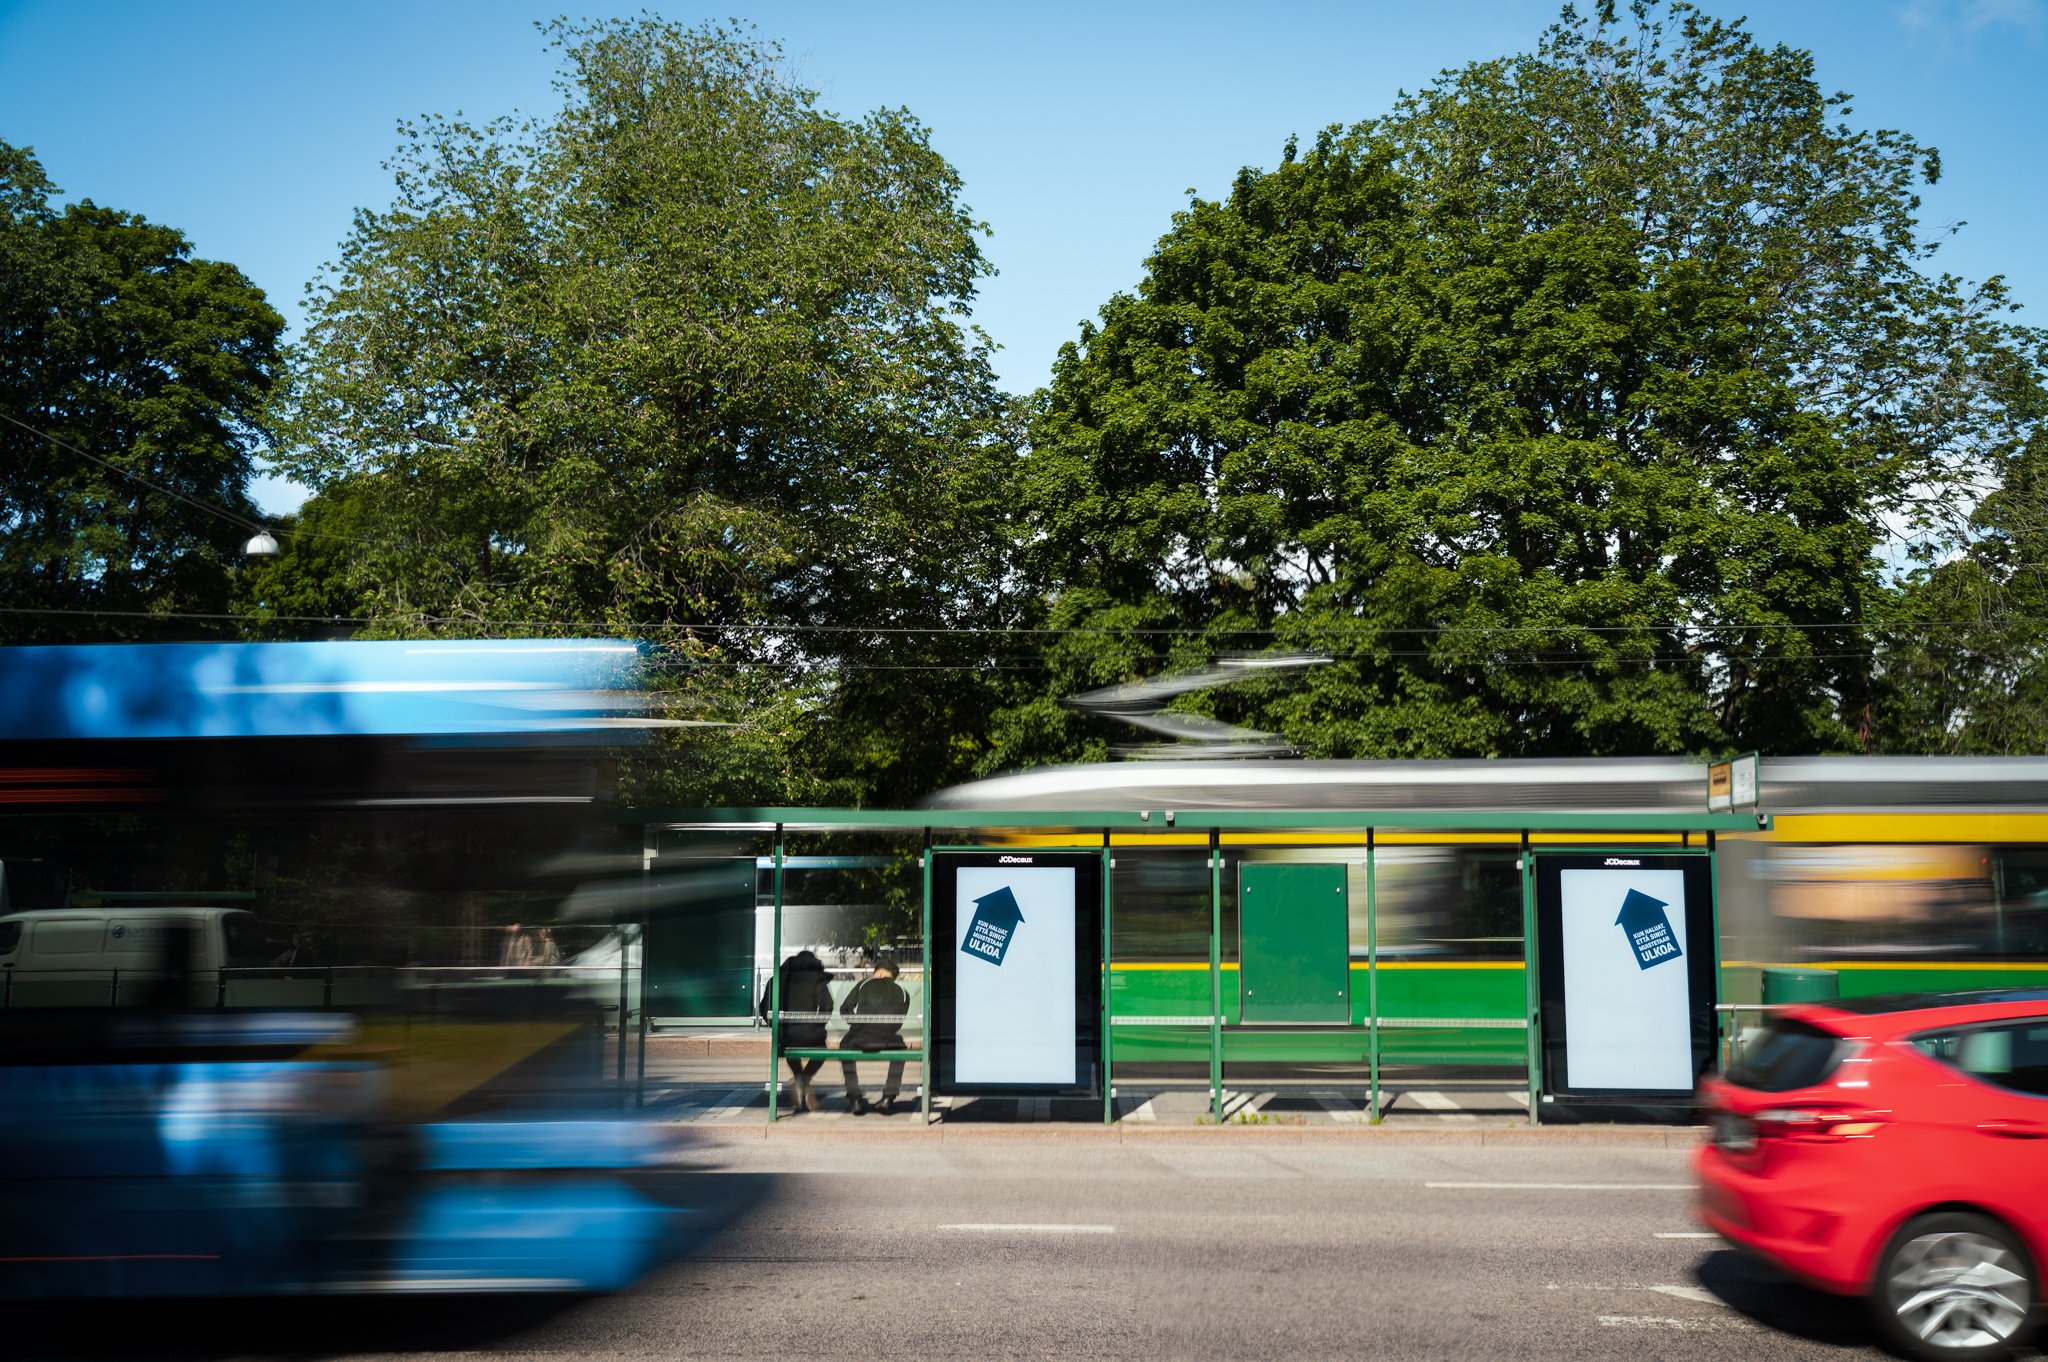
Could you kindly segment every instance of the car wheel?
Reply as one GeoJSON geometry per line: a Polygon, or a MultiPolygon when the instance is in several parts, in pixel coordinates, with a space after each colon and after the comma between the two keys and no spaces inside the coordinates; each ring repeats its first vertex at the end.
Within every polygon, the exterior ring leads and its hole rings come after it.
{"type": "Polygon", "coordinates": [[[1901,1351],[1915,1358],[1960,1362],[2005,1358],[2025,1337],[2038,1293],[2034,1269],[2014,1235],[1994,1219],[1974,1213],[1935,1213],[1910,1221],[1895,1235],[1879,1264],[1871,1302],[1879,1327],[1901,1351]]]}

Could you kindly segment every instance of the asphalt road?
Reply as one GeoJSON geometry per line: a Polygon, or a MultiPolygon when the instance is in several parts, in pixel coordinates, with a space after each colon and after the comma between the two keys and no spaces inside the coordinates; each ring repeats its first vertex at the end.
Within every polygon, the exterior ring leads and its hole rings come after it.
{"type": "Polygon", "coordinates": [[[12,1356],[476,1355],[516,1358],[855,1357],[1795,1359],[1882,1356],[1857,1307],[1806,1291],[1739,1260],[1691,1223],[1685,1151],[1625,1138],[1534,1139],[1511,1147],[1387,1140],[1372,1132],[1295,1139],[1266,1129],[1175,1132],[1120,1139],[1060,1130],[942,1139],[817,1130],[719,1137],[700,1146],[699,1195],[733,1217],[696,1257],[661,1270],[626,1295],[575,1302],[533,1298],[44,1311],[0,1325],[12,1356]]]}

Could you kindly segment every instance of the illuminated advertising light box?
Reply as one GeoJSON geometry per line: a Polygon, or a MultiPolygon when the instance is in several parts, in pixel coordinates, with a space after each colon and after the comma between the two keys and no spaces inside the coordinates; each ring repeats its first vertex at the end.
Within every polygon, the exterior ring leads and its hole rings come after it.
{"type": "Polygon", "coordinates": [[[1537,854],[1535,873],[1544,1091],[1561,1099],[1634,1101],[1688,1100],[1713,1057],[1718,945],[1713,921],[1710,859],[1705,855],[1603,854],[1537,854]]]}
{"type": "Polygon", "coordinates": [[[1100,1095],[1103,855],[1095,851],[1032,851],[1014,852],[935,852],[932,871],[933,1046],[937,1093],[952,1095],[1100,1095]]]}

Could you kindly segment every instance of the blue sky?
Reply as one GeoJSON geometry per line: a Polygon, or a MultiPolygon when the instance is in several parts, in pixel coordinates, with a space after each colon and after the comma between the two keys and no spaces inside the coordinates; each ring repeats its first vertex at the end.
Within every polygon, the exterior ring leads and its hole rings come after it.
{"type": "MultiPolygon", "coordinates": [[[[1444,68],[1531,47],[1558,10],[1555,0],[1359,0],[1346,4],[857,4],[729,1],[643,6],[690,24],[739,14],[783,45],[795,74],[842,114],[901,104],[918,114],[965,179],[965,200],[995,231],[985,247],[1001,273],[984,286],[974,316],[999,344],[998,373],[1013,392],[1040,386],[1058,346],[1116,290],[1130,288],[1188,189],[1216,197],[1241,165],[1272,165],[1286,136],[1373,116],[1444,68]]],[[[297,326],[302,288],[345,235],[352,209],[386,203],[397,119],[459,109],[474,117],[552,108],[552,63],[531,22],[551,15],[637,12],[643,7],[514,0],[266,0],[0,0],[0,139],[32,146],[65,194],[140,213],[185,231],[200,255],[236,262],[297,326]]],[[[2048,120],[2048,0],[1790,0],[1746,6],[1707,0],[1714,14],[1747,14],[1758,37],[1813,50],[1823,86],[1856,94],[1854,122],[1904,129],[1943,152],[1943,181],[1925,194],[1926,223],[1968,222],[1944,250],[1945,268],[1972,278],[2005,274],[2030,321],[2048,325],[2043,142],[2048,120]]],[[[296,506],[300,491],[266,480],[257,497],[272,512],[296,506]]]]}

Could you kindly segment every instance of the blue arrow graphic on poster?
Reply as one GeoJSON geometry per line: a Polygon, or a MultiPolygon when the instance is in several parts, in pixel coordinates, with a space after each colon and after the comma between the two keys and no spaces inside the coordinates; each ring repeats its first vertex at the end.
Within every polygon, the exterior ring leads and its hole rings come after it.
{"type": "Polygon", "coordinates": [[[1615,923],[1624,929],[1641,969],[1645,970],[1668,960],[1679,958],[1682,952],[1671,929],[1664,902],[1634,889],[1629,889],[1615,923]]]}
{"type": "Polygon", "coordinates": [[[998,966],[1002,964],[1016,927],[1024,918],[1010,888],[1005,886],[975,900],[975,910],[961,950],[998,966]]]}

